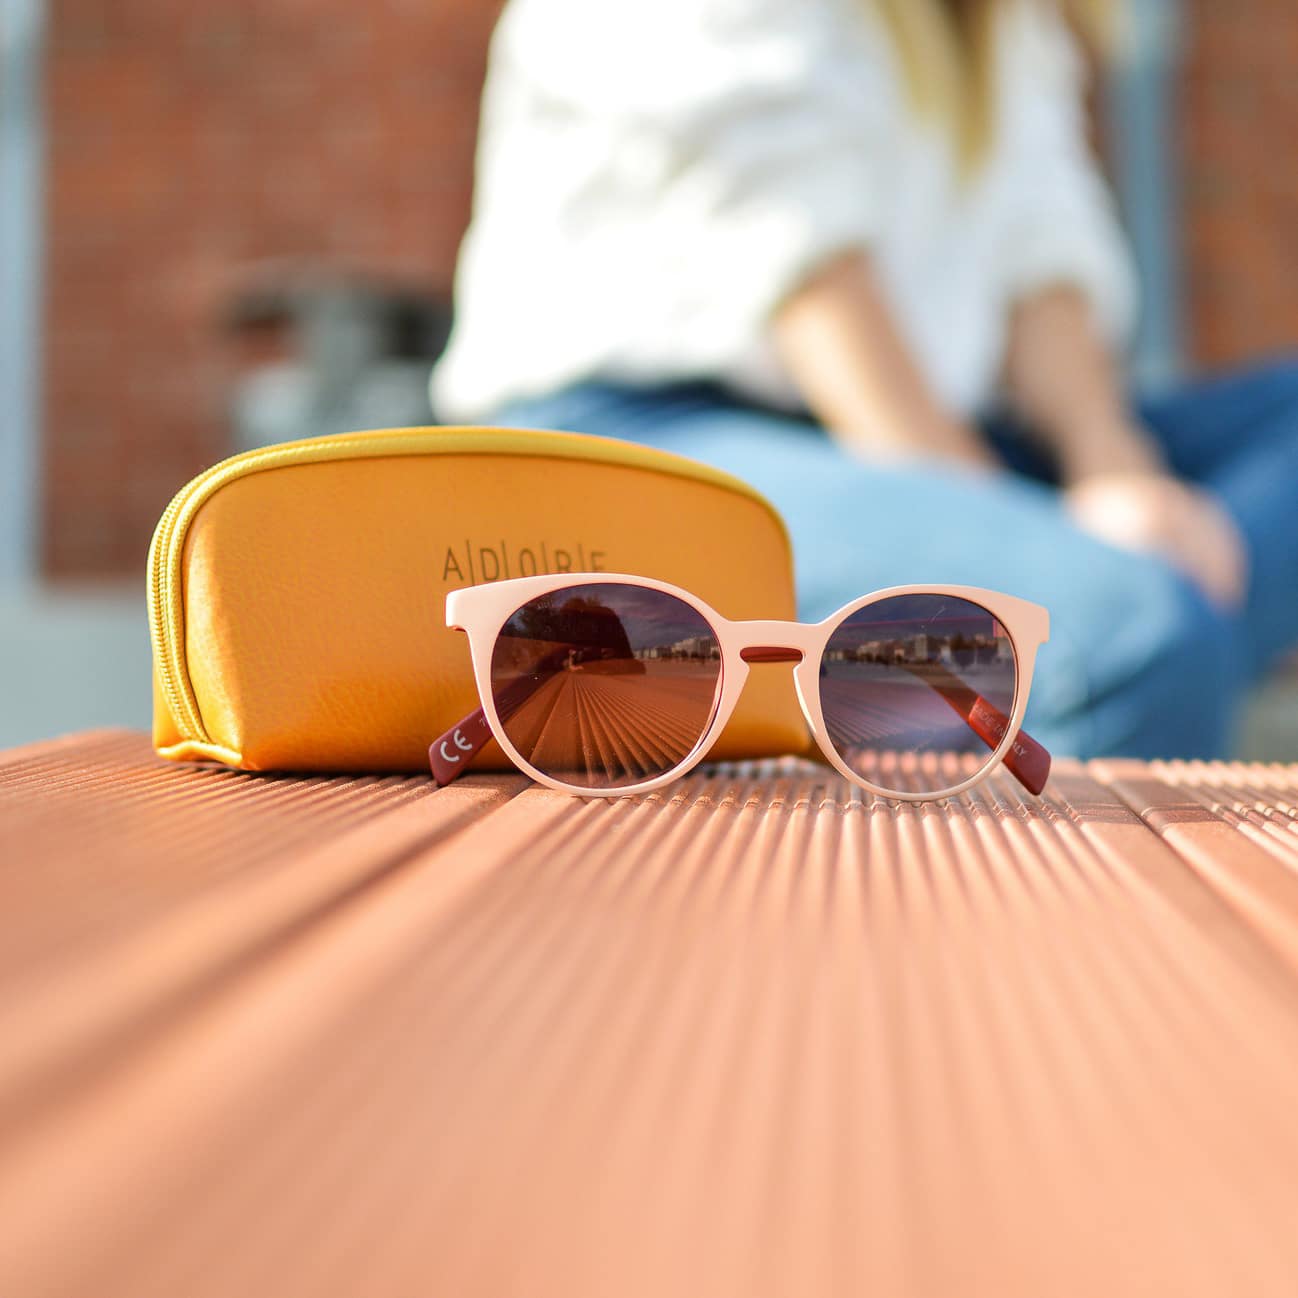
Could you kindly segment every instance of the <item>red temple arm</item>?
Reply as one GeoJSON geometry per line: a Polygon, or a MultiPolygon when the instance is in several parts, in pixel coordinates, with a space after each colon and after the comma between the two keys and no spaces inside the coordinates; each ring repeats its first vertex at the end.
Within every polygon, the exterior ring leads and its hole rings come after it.
{"type": "MultiPolygon", "coordinates": [[[[462,775],[474,757],[493,736],[483,708],[479,707],[435,740],[429,747],[430,768],[438,786],[443,787],[462,775]]],[[[567,647],[553,650],[534,665],[531,676],[520,676],[509,684],[496,698],[497,711],[506,720],[543,685],[546,673],[556,669],[569,656],[567,647]]]]}
{"type": "MultiPolygon", "coordinates": [[[[1013,741],[1004,759],[1004,765],[1030,793],[1039,794],[1043,791],[1050,772],[1052,759],[1050,753],[1021,728],[1013,741]]],[[[966,717],[969,725],[990,747],[995,748],[1004,736],[1010,722],[1002,713],[979,695],[966,717]]]]}
{"type": "Polygon", "coordinates": [[[444,787],[463,774],[469,763],[492,736],[484,711],[480,707],[434,741],[429,748],[430,768],[438,787],[444,787]]]}
{"type": "MultiPolygon", "coordinates": [[[[996,707],[952,674],[943,672],[946,679],[940,683],[928,682],[985,743],[993,750],[1001,743],[1010,725],[1009,719],[996,707]]],[[[1052,759],[1048,751],[1021,728],[1013,741],[1004,759],[1004,765],[1030,793],[1041,794],[1050,773],[1052,759]]]]}

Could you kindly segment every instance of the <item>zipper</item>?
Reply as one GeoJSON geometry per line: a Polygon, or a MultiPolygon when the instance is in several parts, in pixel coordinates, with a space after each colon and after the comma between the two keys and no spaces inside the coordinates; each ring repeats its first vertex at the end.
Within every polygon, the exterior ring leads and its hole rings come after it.
{"type": "Polygon", "coordinates": [[[396,453],[415,453],[437,435],[351,433],[244,452],[221,462],[192,479],[170,502],[159,521],[151,544],[148,573],[151,640],[160,688],[183,739],[211,743],[183,661],[184,620],[181,567],[184,541],[189,522],[210,496],[232,481],[249,474],[289,465],[345,458],[396,453]]]}
{"type": "Polygon", "coordinates": [[[722,471],[655,449],[577,434],[503,429],[454,428],[377,430],[323,436],[240,453],[200,473],[177,493],[160,518],[151,543],[148,564],[148,596],[152,650],[159,687],[183,741],[211,743],[184,661],[183,552],[188,526],[203,504],[219,489],[248,474],[284,467],[343,459],[438,453],[531,455],[540,458],[594,460],[698,479],[747,496],[766,508],[788,542],[787,530],[775,509],[754,488],[722,471]]]}

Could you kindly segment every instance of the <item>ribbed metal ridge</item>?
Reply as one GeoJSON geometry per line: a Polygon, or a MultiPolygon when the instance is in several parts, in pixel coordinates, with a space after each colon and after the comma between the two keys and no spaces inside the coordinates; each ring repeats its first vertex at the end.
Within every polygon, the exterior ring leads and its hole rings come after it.
{"type": "Polygon", "coordinates": [[[799,763],[712,768],[646,799],[580,802],[509,777],[474,777],[436,793],[426,779],[264,777],[155,762],[142,736],[103,733],[0,757],[0,1294],[33,1298],[239,1295],[598,1295],[1291,1295],[1298,1261],[1298,767],[1062,762],[1041,800],[999,776],[950,804],[893,805],[868,799],[824,769],[799,763]]]}

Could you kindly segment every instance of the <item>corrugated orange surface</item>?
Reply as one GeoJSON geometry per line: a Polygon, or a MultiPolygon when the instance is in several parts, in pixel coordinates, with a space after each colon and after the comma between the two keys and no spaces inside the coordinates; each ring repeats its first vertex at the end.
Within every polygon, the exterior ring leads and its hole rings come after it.
{"type": "Polygon", "coordinates": [[[0,1296],[304,1295],[1292,1295],[1298,1288],[1298,768],[1065,763],[1040,801],[1000,778],[946,807],[872,804],[824,769],[802,765],[715,769],[642,801],[579,802],[503,777],[478,777],[436,793],[424,779],[283,779],[156,763],[138,735],[98,734],[0,756],[0,1296]]]}

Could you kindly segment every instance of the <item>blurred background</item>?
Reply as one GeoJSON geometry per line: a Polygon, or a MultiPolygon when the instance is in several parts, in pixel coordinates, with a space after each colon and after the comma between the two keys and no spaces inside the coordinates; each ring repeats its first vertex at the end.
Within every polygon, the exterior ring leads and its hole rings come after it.
{"type": "MultiPolygon", "coordinates": [[[[496,0],[224,0],[0,0],[0,747],[97,724],[149,724],[149,651],[143,599],[145,558],[152,527],[175,490],[206,465],[247,446],[348,428],[430,422],[426,375],[448,332],[455,252],[469,212],[477,105],[496,0]]],[[[1128,0],[1128,37],[1096,94],[1096,132],[1121,200],[1144,283],[1145,310],[1133,363],[1146,382],[1285,350],[1298,343],[1298,173],[1288,159],[1298,128],[1298,8],[1289,0],[1128,0]]],[[[1298,759],[1298,682],[1285,672],[1256,699],[1240,755],[1298,759]]]]}

